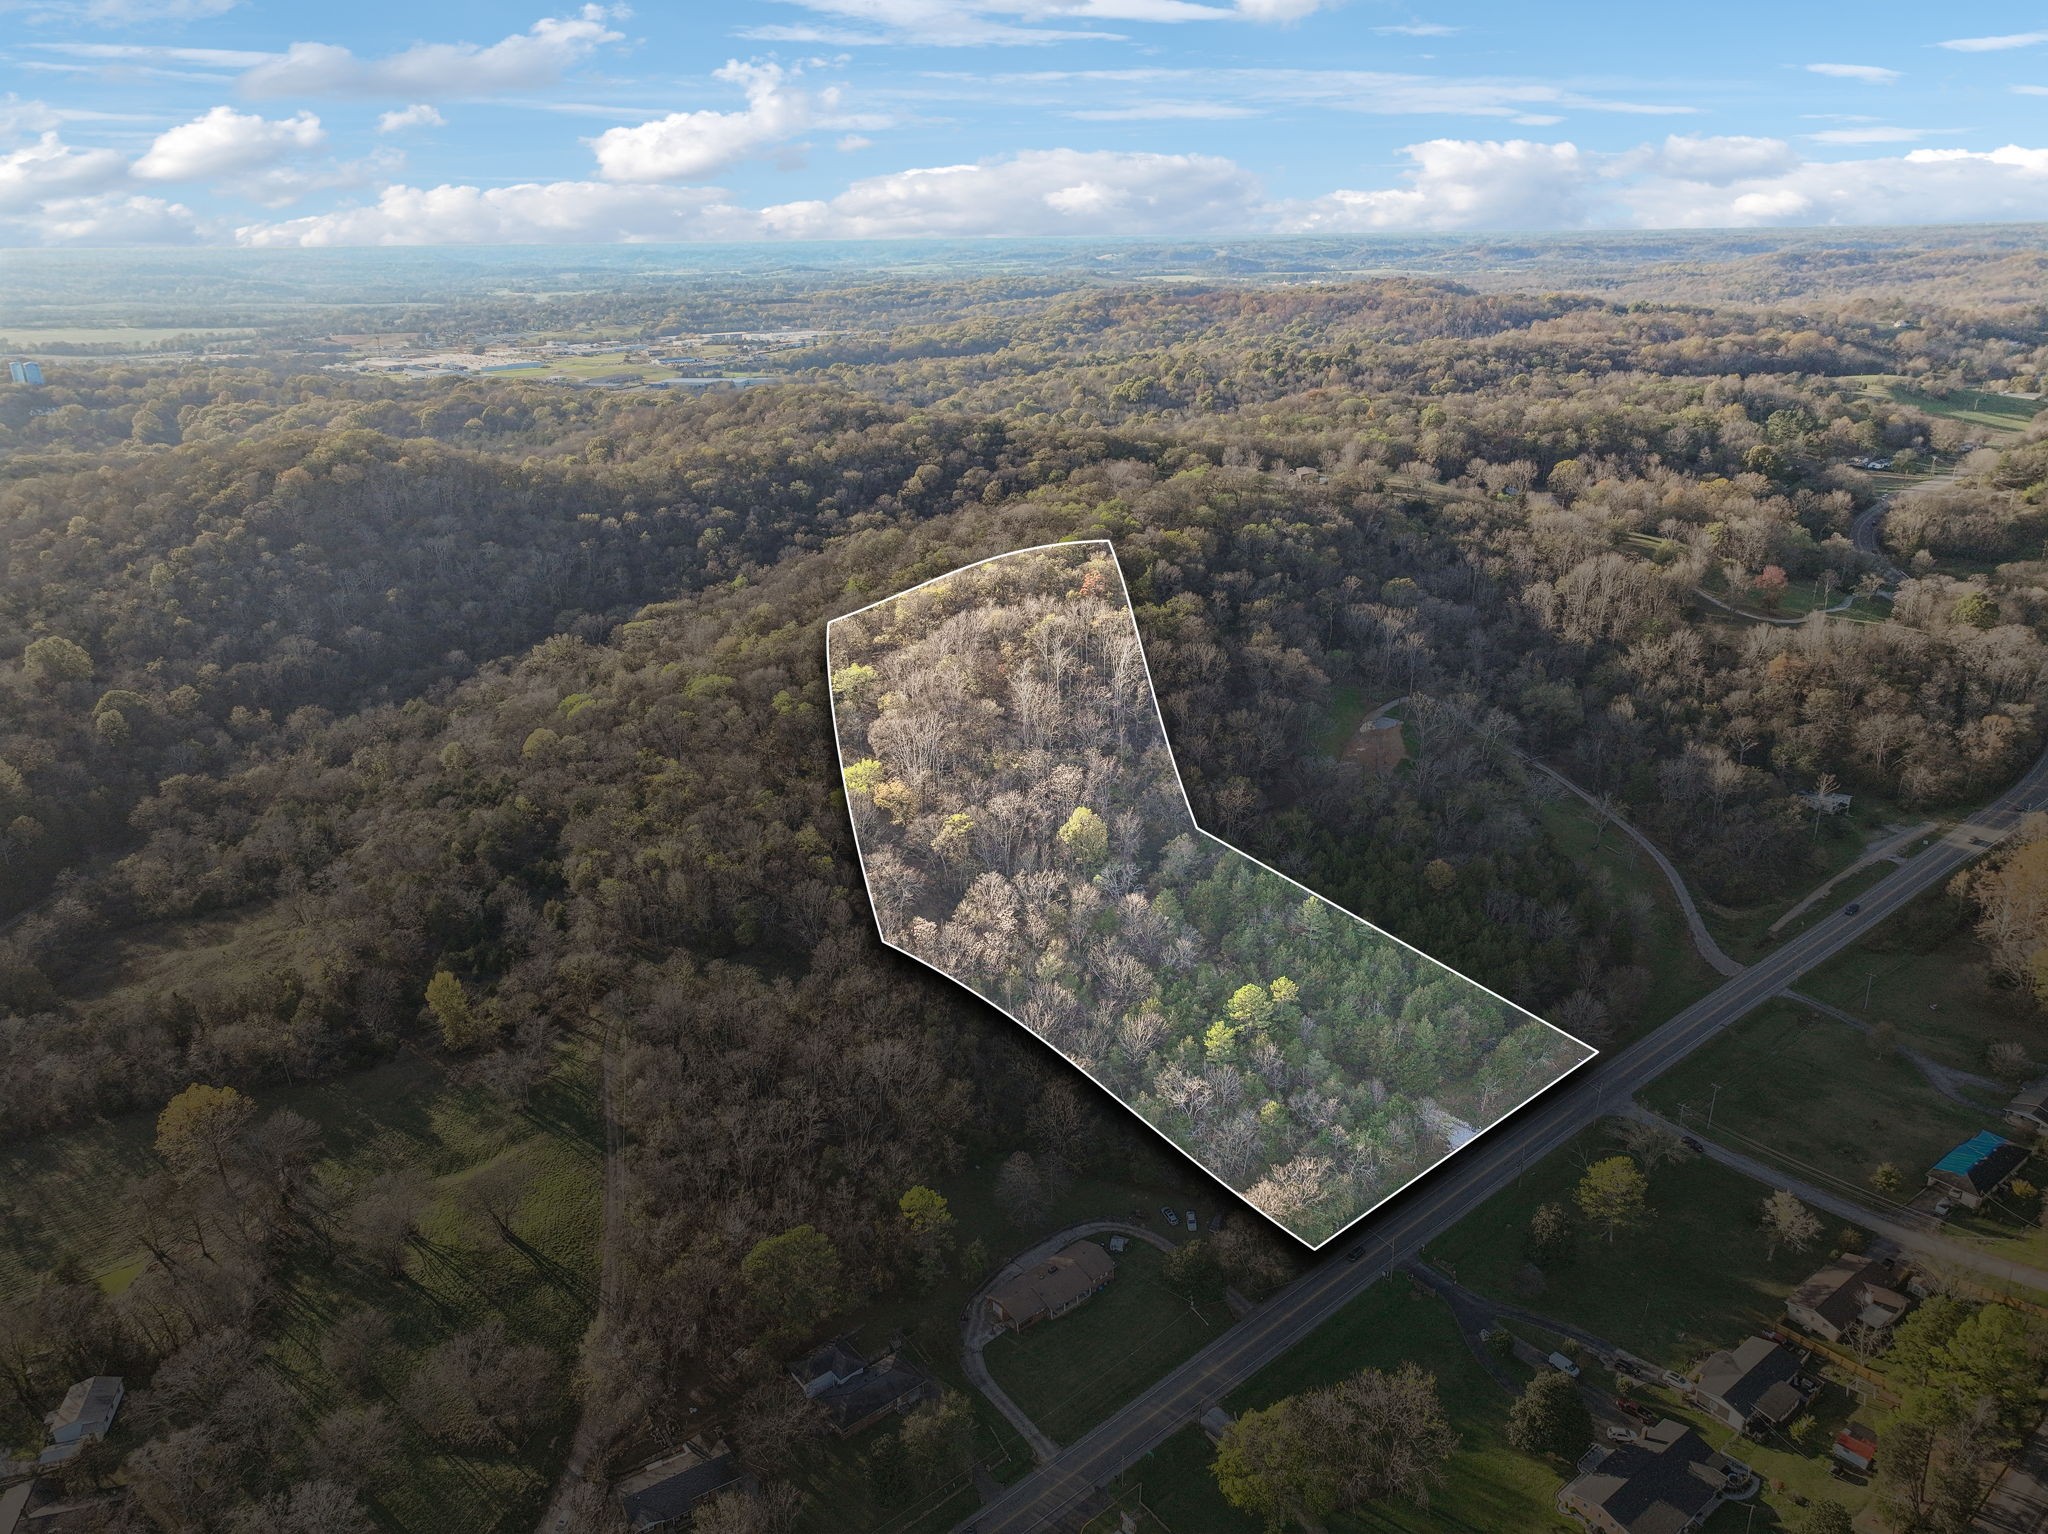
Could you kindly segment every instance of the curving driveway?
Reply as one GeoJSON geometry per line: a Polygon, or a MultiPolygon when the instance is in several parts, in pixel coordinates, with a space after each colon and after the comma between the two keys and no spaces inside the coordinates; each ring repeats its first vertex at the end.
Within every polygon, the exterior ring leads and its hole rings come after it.
{"type": "Polygon", "coordinates": [[[1156,1232],[1134,1223],[1113,1219],[1101,1219],[1078,1224],[1047,1237],[1013,1259],[989,1279],[970,1300],[961,1321],[962,1344],[961,1361],[966,1376],[1026,1440],[1039,1464],[1047,1462],[1058,1452],[1058,1447],[995,1382],[982,1359],[985,1346],[1004,1330],[993,1322],[988,1301],[991,1291],[1075,1242],[1097,1234],[1122,1234],[1171,1253],[1175,1244],[1156,1232]]]}

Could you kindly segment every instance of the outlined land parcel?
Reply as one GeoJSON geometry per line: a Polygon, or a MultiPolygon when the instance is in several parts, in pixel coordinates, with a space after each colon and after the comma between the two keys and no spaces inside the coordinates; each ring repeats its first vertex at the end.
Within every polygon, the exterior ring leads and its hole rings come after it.
{"type": "Polygon", "coordinates": [[[1200,829],[1176,769],[1114,549],[1100,540],[1032,548],[978,562],[833,620],[827,641],[836,741],[864,875],[883,941],[974,991],[1064,1056],[1210,1173],[1299,1240],[1318,1247],[1593,1055],[1593,1049],[1200,829]]]}

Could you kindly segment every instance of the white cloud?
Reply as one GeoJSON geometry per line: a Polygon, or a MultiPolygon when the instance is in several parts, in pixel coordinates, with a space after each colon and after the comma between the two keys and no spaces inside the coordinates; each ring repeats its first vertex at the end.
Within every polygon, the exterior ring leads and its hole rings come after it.
{"type": "Polygon", "coordinates": [[[32,207],[48,198],[70,196],[97,190],[125,178],[126,160],[119,152],[105,149],[77,149],[64,145],[55,131],[47,131],[33,144],[0,157],[0,212],[11,212],[32,207]]]}
{"type": "Polygon", "coordinates": [[[1438,23],[1422,22],[1381,25],[1371,28],[1377,34],[1425,38],[1434,38],[1454,35],[1464,30],[1460,27],[1438,23]]]}
{"type": "Polygon", "coordinates": [[[1769,225],[1853,225],[2037,220],[2048,203],[2048,150],[2008,146],[1989,151],[1919,149],[1903,155],[1839,161],[1805,161],[1781,173],[1713,188],[1650,184],[1625,189],[1620,200],[1624,215],[1634,223],[1667,227],[1719,227],[1769,225]]]}
{"type": "Polygon", "coordinates": [[[2028,84],[2022,84],[2011,87],[2012,93],[2033,96],[2048,96],[2048,86],[2028,84]]]}
{"type": "Polygon", "coordinates": [[[2022,33],[1954,39],[1941,42],[1939,46],[1953,51],[1970,52],[2001,51],[2029,47],[2048,42],[2048,29],[2022,33]]]}
{"type": "Polygon", "coordinates": [[[1897,82],[1902,76],[1900,71],[1879,66],[1841,63],[1811,63],[1803,66],[1808,72],[1830,77],[1849,79],[1872,84],[1889,85],[1897,82]]]}
{"type": "Polygon", "coordinates": [[[1616,157],[1607,167],[1609,175],[1644,175],[1716,186],[1782,173],[1798,165],[1799,157],[1790,144],[1777,138],[1727,135],[1671,135],[1660,144],[1645,146],[1616,157]]]}
{"type": "Polygon", "coordinates": [[[860,134],[848,134],[838,138],[834,147],[841,153],[853,153],[873,147],[875,141],[860,134]]]}
{"type": "Polygon", "coordinates": [[[1839,144],[1911,143],[1926,137],[1934,130],[1876,124],[1872,125],[1818,131],[1808,136],[1817,142],[1839,144]]]}
{"type": "Polygon", "coordinates": [[[1149,99],[1192,99],[1229,104],[1314,108],[1379,115],[1436,115],[1502,118],[1538,126],[1558,122],[1560,112],[1581,111],[1647,116],[1691,116],[1700,110],[1690,105],[1606,97],[1543,81],[1488,77],[1448,78],[1406,72],[1262,67],[1194,68],[1139,67],[1119,69],[1047,70],[937,76],[927,93],[932,99],[986,100],[991,94],[1029,89],[1040,104],[1060,105],[1057,92],[1069,92],[1074,110],[1110,110],[1103,96],[1117,90],[1143,90],[1149,99]]]}
{"type": "Polygon", "coordinates": [[[110,63],[178,63],[237,69],[246,69],[269,62],[279,56],[268,52],[168,45],[60,42],[29,44],[32,50],[73,58],[110,63]]]}
{"type": "Polygon", "coordinates": [[[1058,42],[1123,40],[1123,33],[1094,29],[1090,23],[1151,25],[1238,21],[1284,23],[1299,20],[1329,5],[1334,0],[1233,0],[1229,3],[1206,3],[1202,0],[785,0],[826,19],[822,24],[766,25],[745,29],[744,35],[759,40],[848,46],[880,43],[946,47],[1043,45],[1058,42]]]}
{"type": "Polygon", "coordinates": [[[777,65],[730,61],[714,77],[743,87],[748,106],[737,113],[707,110],[673,113],[639,125],[613,127],[589,142],[596,155],[601,176],[608,181],[657,182],[699,178],[788,142],[811,126],[821,111],[830,113],[837,105],[836,91],[812,94],[793,85],[792,75],[777,65]]]}
{"type": "Polygon", "coordinates": [[[1372,190],[1339,190],[1317,199],[1295,213],[1289,223],[1300,232],[1360,232],[1383,230],[1533,229],[1581,223],[1589,206],[1591,170],[1588,158],[1572,143],[1543,144],[1527,140],[1481,141],[1440,139],[1408,146],[1402,152],[1411,163],[1403,186],[1372,190]]]}
{"type": "Polygon", "coordinates": [[[199,217],[185,205],[149,196],[109,193],[91,197],[63,199],[46,204],[32,217],[0,222],[0,242],[25,244],[99,246],[185,245],[198,242],[208,234],[199,217]]]}
{"type": "Polygon", "coordinates": [[[1610,156],[1584,153],[1571,144],[1439,140],[1406,148],[1410,167],[1398,187],[1341,191],[1280,211],[1282,227],[1305,232],[1601,227],[1703,228],[1772,225],[1861,225],[2037,219],[2048,202],[2048,149],[1915,150],[1901,156],[1834,161],[1803,160],[1783,141],[1761,138],[1676,137],[1610,156]]]}
{"type": "Polygon", "coordinates": [[[210,179],[255,170],[291,155],[319,148],[326,138],[318,117],[303,111],[288,119],[271,120],[219,105],[198,118],[162,133],[134,164],[131,172],[139,179],[155,181],[210,179]]]}
{"type": "Polygon", "coordinates": [[[377,132],[386,134],[410,129],[441,127],[446,125],[446,118],[433,105],[421,103],[384,112],[377,119],[377,132]]]}
{"type": "Polygon", "coordinates": [[[1212,156],[1056,149],[1031,151],[970,164],[915,169],[859,180],[830,200],[796,202],[765,208],[760,216],[766,232],[789,237],[867,238],[1074,234],[1132,236],[1243,231],[1260,225],[1263,200],[1255,177],[1230,160],[1212,156]]]}
{"type": "Polygon", "coordinates": [[[604,44],[619,41],[623,35],[606,24],[614,13],[601,5],[586,5],[576,17],[542,19],[527,30],[490,45],[424,43],[383,58],[363,59],[341,45],[295,42],[285,53],[257,65],[241,78],[242,90],[253,96],[312,94],[413,97],[468,96],[549,85],[604,44]]]}
{"type": "Polygon", "coordinates": [[[234,231],[237,244],[258,247],[309,246],[653,242],[750,238],[757,230],[750,216],[725,202],[725,194],[713,189],[583,182],[562,182],[489,188],[455,185],[421,188],[400,185],[387,187],[374,205],[280,222],[247,225],[234,231]]]}
{"type": "Polygon", "coordinates": [[[1167,101],[1146,102],[1120,108],[1076,109],[1061,114],[1071,119],[1085,121],[1138,121],[1225,120],[1240,119],[1260,115],[1256,108],[1209,101],[1167,101]]]}

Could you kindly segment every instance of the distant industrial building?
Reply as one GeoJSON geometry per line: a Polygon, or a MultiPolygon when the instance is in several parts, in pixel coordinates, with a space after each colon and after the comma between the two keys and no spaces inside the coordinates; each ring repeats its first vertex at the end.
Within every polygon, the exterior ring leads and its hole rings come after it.
{"type": "Polygon", "coordinates": [[[45,383],[39,363],[25,360],[15,360],[8,363],[10,382],[31,387],[41,387],[45,383]]]}

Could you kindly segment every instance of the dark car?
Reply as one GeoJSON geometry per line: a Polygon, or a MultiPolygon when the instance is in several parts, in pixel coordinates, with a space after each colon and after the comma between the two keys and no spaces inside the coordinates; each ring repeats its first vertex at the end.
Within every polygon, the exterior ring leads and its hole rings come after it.
{"type": "Polygon", "coordinates": [[[1698,1139],[1689,1135],[1682,1137],[1682,1144],[1690,1151],[1695,1154],[1704,1154],[1704,1144],[1698,1139]]]}
{"type": "Polygon", "coordinates": [[[1858,914],[1862,908],[1860,903],[1852,903],[1844,907],[1843,916],[1854,916],[1858,914]]]}
{"type": "Polygon", "coordinates": [[[1345,1254],[1346,1263],[1354,1263],[1361,1260],[1366,1254],[1367,1248],[1363,1243],[1352,1248],[1345,1254]]]}

